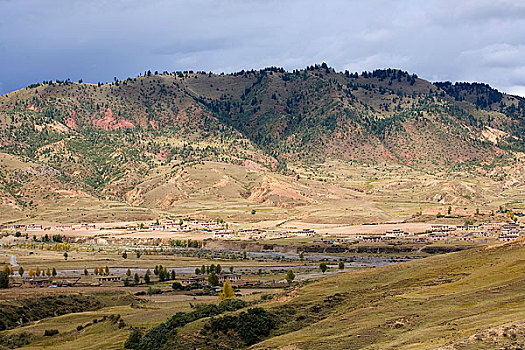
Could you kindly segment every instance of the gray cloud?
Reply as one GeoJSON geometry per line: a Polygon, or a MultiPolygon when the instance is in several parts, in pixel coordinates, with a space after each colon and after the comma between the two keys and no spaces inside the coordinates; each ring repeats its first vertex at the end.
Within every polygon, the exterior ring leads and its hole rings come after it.
{"type": "Polygon", "coordinates": [[[525,91],[524,58],[525,33],[519,29],[525,27],[525,5],[519,0],[416,1],[410,0],[397,2],[384,0],[357,1],[241,0],[112,0],[89,1],[75,0],[0,0],[0,93],[5,93],[37,81],[68,78],[93,82],[110,81],[113,77],[126,78],[147,70],[172,71],[189,69],[222,72],[261,68],[272,65],[293,69],[324,61],[339,70],[361,71],[389,67],[404,69],[430,80],[475,81],[486,82],[504,91],[521,94],[525,91]]]}

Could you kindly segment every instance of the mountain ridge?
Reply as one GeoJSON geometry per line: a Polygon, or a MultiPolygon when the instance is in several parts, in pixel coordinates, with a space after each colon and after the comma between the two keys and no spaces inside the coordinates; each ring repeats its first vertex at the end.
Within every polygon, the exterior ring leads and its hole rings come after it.
{"type": "MultiPolygon", "coordinates": [[[[289,72],[277,67],[227,74],[183,72],[151,74],[105,84],[74,83],[69,81],[46,82],[0,96],[0,151],[23,161],[47,166],[57,171],[51,182],[59,180],[61,189],[80,191],[91,196],[141,205],[148,201],[140,194],[158,187],[169,188],[169,180],[184,168],[204,162],[214,162],[255,168],[261,173],[256,183],[240,181],[242,189],[235,190],[235,198],[259,198],[254,192],[271,183],[263,181],[265,170],[291,176],[311,176],[309,169],[333,161],[352,167],[395,165],[431,174],[443,173],[451,179],[468,174],[489,178],[497,183],[504,181],[521,184],[521,155],[525,125],[525,99],[501,93],[485,84],[457,83],[431,83],[409,73],[393,69],[387,69],[361,73],[337,72],[324,63],[289,72]],[[163,173],[164,179],[148,180],[156,173],[163,173]]],[[[12,175],[12,169],[4,169],[4,198],[25,196],[10,187],[25,188],[29,183],[12,175]]],[[[149,203],[154,208],[166,207],[163,203],[177,203],[192,196],[180,194],[179,184],[168,193],[172,198],[149,203]]],[[[331,170],[325,169],[324,180],[338,178],[331,170]]],[[[267,202],[287,206],[286,199],[267,202]]],[[[216,193],[218,188],[212,185],[206,191],[216,193]]],[[[307,198],[287,193],[288,198],[307,198]]],[[[230,198],[228,193],[213,198],[230,198]]],[[[305,200],[303,205],[317,201],[305,200]]]]}

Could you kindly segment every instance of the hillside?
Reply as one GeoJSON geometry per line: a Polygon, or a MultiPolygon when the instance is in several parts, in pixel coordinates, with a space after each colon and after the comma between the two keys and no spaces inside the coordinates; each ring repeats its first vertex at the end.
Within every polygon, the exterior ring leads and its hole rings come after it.
{"type": "MultiPolygon", "coordinates": [[[[0,96],[0,154],[2,158],[0,196],[6,219],[38,216],[58,203],[77,208],[99,207],[113,203],[164,211],[198,199],[231,202],[234,207],[260,206],[287,209],[322,204],[329,205],[331,200],[362,197],[363,189],[369,194],[382,194],[401,179],[413,193],[402,198],[403,202],[473,205],[513,201],[513,196],[525,184],[524,169],[520,156],[523,146],[525,105],[523,99],[501,93],[483,84],[430,83],[406,72],[390,69],[364,73],[337,72],[323,64],[291,72],[278,68],[223,74],[184,72],[154,74],[147,72],[142,76],[106,84],[90,84],[65,81],[46,82],[0,96]],[[317,190],[318,181],[331,183],[332,188],[317,190]],[[436,190],[419,191],[436,183],[436,190]],[[389,183],[373,183],[379,179],[389,183]]],[[[379,213],[371,218],[382,220],[394,217],[391,213],[379,213]]]]}
{"type": "MultiPolygon", "coordinates": [[[[256,349],[392,349],[519,349],[525,345],[525,263],[524,259],[525,245],[522,240],[511,244],[437,256],[421,260],[368,270],[338,274],[295,289],[274,301],[262,305],[275,321],[268,338],[249,348],[256,349]]],[[[170,332],[166,343],[169,348],[229,349],[234,348],[244,348],[239,329],[227,331],[211,331],[214,318],[194,322],[170,332]]],[[[225,317],[216,322],[227,322],[225,317]]]]}

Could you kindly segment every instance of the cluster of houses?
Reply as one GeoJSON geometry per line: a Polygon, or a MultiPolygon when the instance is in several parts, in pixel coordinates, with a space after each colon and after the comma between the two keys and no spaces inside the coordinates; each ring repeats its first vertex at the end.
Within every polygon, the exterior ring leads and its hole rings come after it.
{"type": "Polygon", "coordinates": [[[431,230],[424,233],[416,234],[409,233],[399,229],[395,229],[388,231],[383,234],[369,235],[359,235],[356,237],[358,241],[373,242],[389,241],[400,239],[407,241],[419,242],[424,241],[446,241],[450,240],[461,241],[471,241],[478,238],[484,239],[489,238],[496,239],[502,241],[511,241],[525,235],[525,228],[519,224],[509,223],[486,223],[477,225],[473,224],[457,225],[458,226],[436,224],[431,226],[431,230]]]}
{"type": "Polygon", "coordinates": [[[296,237],[315,237],[319,236],[314,230],[310,229],[306,229],[295,231],[279,231],[273,230],[251,229],[242,229],[236,232],[238,233],[233,237],[233,232],[228,232],[226,236],[220,232],[215,235],[214,233],[214,238],[240,238],[252,240],[270,239],[274,239],[296,237]]]}
{"type": "MultiPolygon", "coordinates": [[[[109,275],[107,276],[99,276],[95,277],[96,283],[79,282],[80,278],[73,282],[66,280],[54,280],[50,278],[43,278],[39,279],[35,278],[27,279],[23,279],[19,286],[23,288],[55,287],[71,287],[76,285],[80,285],[84,286],[88,285],[93,286],[99,286],[108,283],[118,283],[122,281],[122,276],[109,275]]],[[[219,285],[222,285],[226,280],[230,281],[232,286],[245,286],[256,285],[258,282],[247,280],[243,280],[241,274],[232,274],[219,274],[218,276],[219,285]]],[[[208,278],[207,276],[198,275],[178,278],[183,285],[209,285],[208,278]]]]}
{"type": "Polygon", "coordinates": [[[61,224],[53,226],[45,226],[41,224],[32,223],[27,225],[23,224],[0,225],[0,230],[15,231],[45,231],[49,230],[54,229],[58,231],[81,230],[95,230],[97,225],[93,224],[85,223],[79,225],[61,224]]]}
{"type": "MultiPolygon", "coordinates": [[[[147,229],[151,231],[170,231],[174,232],[181,231],[179,232],[200,230],[211,232],[214,232],[219,230],[223,230],[223,226],[217,222],[209,221],[197,221],[181,222],[183,221],[176,222],[170,221],[166,221],[161,223],[150,224],[147,229]]],[[[129,229],[138,229],[137,227],[129,229]]]]}

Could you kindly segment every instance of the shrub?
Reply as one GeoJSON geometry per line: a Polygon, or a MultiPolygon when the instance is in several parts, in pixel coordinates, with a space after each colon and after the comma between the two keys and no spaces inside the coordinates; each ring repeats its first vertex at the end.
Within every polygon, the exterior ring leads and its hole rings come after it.
{"type": "Polygon", "coordinates": [[[44,336],[53,336],[59,334],[59,331],[56,329],[46,329],[44,332],[44,336]]]}
{"type": "Polygon", "coordinates": [[[241,339],[248,345],[254,344],[270,334],[270,331],[276,327],[277,323],[274,315],[261,308],[251,308],[246,312],[242,312],[238,315],[228,315],[218,318],[212,318],[209,325],[209,329],[214,333],[218,331],[225,333],[232,331],[236,332],[241,339]]]}
{"type": "Polygon", "coordinates": [[[9,287],[9,276],[6,272],[2,271],[0,271],[0,289],[10,288],[9,287]]]}
{"type": "Polygon", "coordinates": [[[141,340],[142,336],[142,331],[139,329],[133,329],[130,335],[127,339],[124,344],[125,349],[137,349],[141,340]]]}

